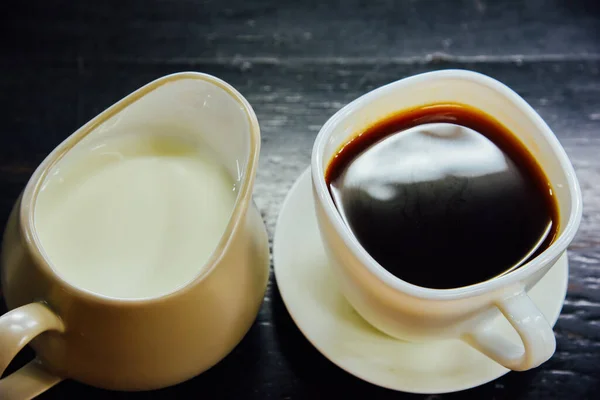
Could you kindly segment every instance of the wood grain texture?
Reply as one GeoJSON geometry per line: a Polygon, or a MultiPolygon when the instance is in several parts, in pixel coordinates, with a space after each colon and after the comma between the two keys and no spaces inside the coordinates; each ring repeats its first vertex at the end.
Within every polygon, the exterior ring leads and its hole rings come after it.
{"type": "MultiPolygon", "coordinates": [[[[262,129],[262,148],[255,197],[272,238],[281,201],[300,172],[309,164],[312,143],[322,124],[343,105],[376,86],[424,71],[451,68],[473,69],[503,81],[524,97],[550,125],[571,157],[584,193],[584,215],[581,228],[570,249],[570,280],[567,300],[555,329],[558,344],[555,356],[537,370],[511,374],[474,390],[428,399],[473,397],[503,399],[596,398],[600,389],[600,133],[600,20],[597,2],[560,0],[515,2],[467,1],[445,2],[422,1],[340,2],[200,2],[135,1],[116,7],[110,2],[76,2],[52,1],[24,3],[4,13],[2,27],[4,40],[11,38],[0,58],[0,111],[4,122],[0,136],[0,228],[4,225],[13,203],[37,165],[57,144],[93,116],[138,87],[164,74],[187,69],[211,73],[229,82],[245,95],[257,112],[262,129]]],[[[67,380],[51,390],[41,398],[83,398],[95,395],[114,398],[162,398],[195,397],[230,399],[318,399],[354,395],[373,398],[424,398],[381,389],[350,376],[325,359],[303,337],[286,312],[273,277],[256,323],[241,344],[217,366],[196,378],[172,388],[140,394],[108,392],[67,380]]],[[[13,370],[33,355],[28,349],[11,365],[13,370]]]]}
{"type": "Polygon", "coordinates": [[[28,58],[33,53],[39,58],[63,59],[73,57],[134,60],[140,63],[190,61],[201,59],[261,58],[279,60],[285,58],[357,58],[361,60],[368,57],[410,59],[440,52],[455,56],[480,57],[496,57],[599,56],[598,41],[599,27],[596,19],[599,7],[597,0],[536,0],[520,1],[464,0],[448,1],[426,0],[353,0],[341,1],[303,0],[262,0],[246,1],[210,0],[206,1],[186,0],[171,1],[151,0],[76,2],[61,0],[48,0],[41,2],[18,2],[5,11],[5,29],[20,35],[18,40],[12,39],[8,44],[15,54],[28,58]]]}

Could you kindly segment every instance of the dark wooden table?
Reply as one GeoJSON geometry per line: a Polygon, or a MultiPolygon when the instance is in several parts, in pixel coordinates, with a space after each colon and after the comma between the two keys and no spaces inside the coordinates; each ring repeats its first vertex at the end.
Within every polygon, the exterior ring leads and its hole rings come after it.
{"type": "MultiPolygon", "coordinates": [[[[474,390],[428,399],[473,397],[478,399],[553,398],[600,398],[600,4],[597,0],[463,1],[346,1],[193,1],[34,1],[5,3],[0,18],[0,117],[0,227],[4,226],[8,213],[34,168],[58,143],[93,116],[138,87],[158,77],[175,71],[192,70],[211,73],[233,84],[248,98],[259,116],[262,130],[262,151],[255,196],[272,237],[281,202],[296,177],[308,165],[312,143],[321,125],[341,106],[372,88],[419,72],[450,68],[465,68],[479,71],[501,80],[523,95],[551,126],[571,157],[583,190],[585,212],[579,233],[570,248],[570,281],[567,299],[556,328],[557,350],[553,358],[535,371],[511,374],[474,390]]],[[[208,372],[183,384],[156,392],[123,393],[98,390],[69,380],[48,391],[42,398],[86,398],[90,396],[121,398],[315,399],[355,395],[365,398],[401,398],[413,396],[368,385],[337,368],[312,347],[293,324],[283,304],[272,276],[264,304],[253,328],[234,352],[208,372]]],[[[12,364],[12,370],[33,357],[28,349],[12,364]]]]}

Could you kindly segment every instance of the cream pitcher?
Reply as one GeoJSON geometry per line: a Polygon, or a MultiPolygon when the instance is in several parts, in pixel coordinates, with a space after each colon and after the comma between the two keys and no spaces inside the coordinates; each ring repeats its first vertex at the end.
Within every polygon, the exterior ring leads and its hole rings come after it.
{"type": "Polygon", "coordinates": [[[194,377],[220,361],[239,343],[257,316],[266,288],[269,268],[268,240],[264,224],[252,198],[260,145],[260,133],[256,115],[245,98],[226,82],[206,74],[186,72],[166,76],[151,82],[104,111],[65,140],[36,169],[10,215],[1,248],[2,290],[10,312],[0,317],[0,376],[16,354],[28,343],[35,349],[36,359],[0,381],[0,397],[4,400],[30,399],[64,379],[72,379],[101,388],[117,390],[148,390],[169,386],[194,377]]]}

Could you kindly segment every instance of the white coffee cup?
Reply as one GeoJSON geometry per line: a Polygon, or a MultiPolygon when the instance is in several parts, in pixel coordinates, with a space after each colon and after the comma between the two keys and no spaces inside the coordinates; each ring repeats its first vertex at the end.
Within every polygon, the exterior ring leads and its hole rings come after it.
{"type": "MultiPolygon", "coordinates": [[[[526,370],[540,365],[553,355],[556,345],[552,328],[527,293],[552,267],[565,251],[577,231],[582,213],[581,192],[571,163],[556,137],[539,115],[515,92],[500,82],[479,73],[461,70],[444,70],[422,74],[397,81],[374,90],[348,104],[327,121],[320,131],[314,144],[311,163],[313,190],[317,218],[324,245],[339,284],[346,298],[361,316],[375,327],[395,338],[417,342],[454,338],[461,339],[500,364],[512,370],[526,370]],[[402,110],[428,104],[449,102],[470,105],[496,118],[518,137],[541,165],[552,185],[559,207],[559,231],[556,239],[545,251],[518,269],[496,278],[469,286],[443,290],[420,287],[397,278],[376,262],[357,241],[336,208],[324,178],[326,169],[335,153],[356,134],[372,124],[402,110]],[[492,330],[491,323],[501,312],[520,336],[522,343],[516,344],[492,330]]],[[[428,265],[413,265],[409,268],[428,268],[428,265]]]]}

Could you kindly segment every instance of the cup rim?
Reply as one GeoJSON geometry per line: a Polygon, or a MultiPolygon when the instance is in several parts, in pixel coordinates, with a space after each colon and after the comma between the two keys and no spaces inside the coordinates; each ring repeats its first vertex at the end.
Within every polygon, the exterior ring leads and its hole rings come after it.
{"type": "Polygon", "coordinates": [[[229,249],[236,233],[240,228],[243,218],[251,200],[260,149],[260,130],[257,117],[249,102],[232,86],[223,80],[209,74],[192,71],[184,71],[163,76],[142,86],[103,111],[66,138],[41,162],[32,175],[24,189],[18,216],[22,230],[22,235],[27,250],[41,270],[52,277],[71,293],[90,301],[103,304],[140,306],[161,302],[187,291],[210,275],[229,249]],[[57,270],[51,266],[51,262],[45,254],[36,232],[34,214],[38,193],[50,169],[86,136],[107,120],[116,115],[138,100],[165,84],[186,79],[205,81],[222,89],[238,104],[248,120],[249,132],[249,150],[248,159],[243,171],[238,194],[228,223],[217,245],[201,270],[183,285],[158,296],[135,298],[123,298],[106,296],[71,284],[57,270]]]}
{"type": "Polygon", "coordinates": [[[390,288],[419,298],[452,300],[470,297],[519,283],[542,268],[563,252],[575,236],[582,217],[582,199],[580,187],[572,165],[564,149],[550,128],[537,112],[518,94],[500,81],[480,73],[468,70],[456,69],[446,69],[418,74],[389,83],[364,94],[351,102],[335,113],[321,128],[314,142],[311,158],[311,174],[315,194],[335,232],[342,240],[349,252],[376,278],[390,288]],[[408,84],[416,85],[433,80],[460,80],[472,82],[485,86],[497,92],[524,111],[554,150],[555,156],[565,175],[570,197],[571,208],[565,228],[559,236],[544,252],[514,271],[482,282],[458,288],[442,289],[426,288],[404,281],[392,274],[371,257],[350,232],[338,211],[330,195],[325,179],[324,160],[324,150],[333,129],[350,116],[375,99],[394,91],[400,90],[408,84]]]}

